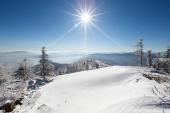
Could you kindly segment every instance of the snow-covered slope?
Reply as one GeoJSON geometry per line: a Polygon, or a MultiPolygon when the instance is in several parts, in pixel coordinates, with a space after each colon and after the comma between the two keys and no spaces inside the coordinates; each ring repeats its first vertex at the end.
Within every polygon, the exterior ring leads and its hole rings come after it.
{"type": "Polygon", "coordinates": [[[168,95],[168,91],[163,89],[166,88],[164,84],[160,84],[154,81],[152,81],[142,76],[140,72],[138,71],[136,67],[116,66],[112,66],[114,67],[109,67],[93,70],[81,72],[65,75],[54,77],[54,81],[42,87],[37,91],[35,93],[32,98],[25,101],[24,105],[15,109],[20,111],[20,113],[159,113],[161,112],[170,113],[170,109],[166,108],[165,104],[160,105],[161,100],[158,98],[168,95]],[[158,90],[161,89],[161,91],[158,90]]]}

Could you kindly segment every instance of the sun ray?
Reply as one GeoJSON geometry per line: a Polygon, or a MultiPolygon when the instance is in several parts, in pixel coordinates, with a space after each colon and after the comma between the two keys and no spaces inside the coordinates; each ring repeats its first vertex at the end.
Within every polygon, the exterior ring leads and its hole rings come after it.
{"type": "Polygon", "coordinates": [[[93,22],[90,22],[91,25],[101,33],[108,39],[113,43],[117,45],[119,48],[123,49],[122,45],[121,45],[110,37],[110,36],[98,27],[97,25],[93,24],[93,22]]]}
{"type": "Polygon", "coordinates": [[[94,17],[103,15],[107,13],[108,12],[100,12],[102,13],[95,14],[91,16],[93,18],[94,17]]]}
{"type": "Polygon", "coordinates": [[[86,44],[87,36],[87,27],[85,23],[84,28],[84,51],[85,57],[87,53],[86,54],[87,50],[86,44]]]}
{"type": "Polygon", "coordinates": [[[73,16],[80,18],[80,15],[79,15],[72,13],[66,12],[66,14],[73,16]]]}
{"type": "Polygon", "coordinates": [[[68,32],[66,32],[61,36],[58,38],[56,38],[58,39],[54,41],[48,45],[49,48],[55,46],[53,45],[57,46],[55,44],[66,37],[69,33],[70,33],[80,25],[80,22],[76,24],[68,30],[66,31],[68,32]]]}

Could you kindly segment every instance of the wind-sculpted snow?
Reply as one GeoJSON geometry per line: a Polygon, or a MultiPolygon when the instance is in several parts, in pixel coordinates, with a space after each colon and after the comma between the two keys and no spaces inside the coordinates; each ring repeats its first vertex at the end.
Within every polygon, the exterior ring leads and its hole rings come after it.
{"type": "Polygon", "coordinates": [[[136,68],[138,67],[114,66],[112,67],[108,67],[94,70],[79,72],[71,74],[59,76],[55,77],[53,82],[52,82],[40,88],[30,100],[30,104],[24,103],[24,105],[17,109],[22,113],[159,113],[163,112],[168,113],[170,110],[168,107],[168,103],[164,103],[163,100],[166,101],[168,100],[167,97],[169,94],[167,87],[168,84],[161,84],[157,83],[156,81],[150,80],[142,76],[141,71],[136,68]],[[163,105],[166,104],[166,106],[163,105]]]}

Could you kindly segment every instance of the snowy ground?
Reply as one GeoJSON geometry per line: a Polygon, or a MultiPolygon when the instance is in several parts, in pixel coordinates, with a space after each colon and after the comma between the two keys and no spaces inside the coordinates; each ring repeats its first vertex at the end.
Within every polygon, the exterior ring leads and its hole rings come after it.
{"type": "Polygon", "coordinates": [[[20,111],[20,113],[170,113],[170,105],[168,105],[168,100],[169,90],[169,84],[166,83],[160,84],[154,81],[148,79],[142,76],[141,73],[142,70],[138,70],[137,67],[114,66],[93,70],[81,72],[60,76],[55,77],[54,81],[42,87],[34,93],[31,93],[34,95],[28,95],[33,98],[29,99],[29,98],[25,99],[24,104],[20,107],[18,106],[15,111],[20,111]],[[166,103],[162,101],[166,101],[166,103]]]}

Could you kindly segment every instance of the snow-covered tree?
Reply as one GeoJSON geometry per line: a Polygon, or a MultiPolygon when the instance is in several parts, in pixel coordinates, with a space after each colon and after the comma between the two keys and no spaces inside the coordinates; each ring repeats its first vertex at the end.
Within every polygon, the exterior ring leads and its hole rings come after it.
{"type": "Polygon", "coordinates": [[[166,50],[165,56],[166,58],[170,58],[170,47],[168,46],[166,50]]]}
{"type": "Polygon", "coordinates": [[[99,64],[97,62],[95,64],[97,70],[99,68],[99,64]]]}
{"type": "Polygon", "coordinates": [[[14,76],[16,79],[20,79],[25,81],[29,79],[30,75],[30,71],[27,65],[27,61],[25,58],[22,63],[20,65],[18,69],[14,72],[14,76]]]}
{"type": "Polygon", "coordinates": [[[42,47],[42,53],[40,63],[40,75],[45,81],[47,75],[48,76],[54,76],[55,75],[54,70],[54,65],[50,63],[48,59],[48,55],[46,53],[45,47],[42,47]]]}
{"type": "Polygon", "coordinates": [[[167,62],[167,68],[166,70],[169,74],[170,72],[170,61],[167,62]]]}
{"type": "Polygon", "coordinates": [[[152,51],[150,49],[147,53],[147,63],[148,67],[154,66],[153,65],[153,58],[152,51]]]}
{"type": "Polygon", "coordinates": [[[4,75],[1,68],[0,69],[0,85],[5,81],[4,76],[4,75]]]}
{"type": "Polygon", "coordinates": [[[89,64],[87,60],[85,64],[85,69],[88,70],[89,70],[89,64]]]}
{"type": "Polygon", "coordinates": [[[140,66],[143,66],[143,62],[144,52],[143,53],[144,43],[143,45],[144,40],[142,39],[140,39],[136,46],[137,51],[136,49],[135,54],[139,56],[140,62],[140,66]]]}
{"type": "Polygon", "coordinates": [[[10,70],[9,65],[5,65],[3,64],[1,65],[0,66],[0,82],[4,82],[10,80],[11,78],[11,74],[12,70],[10,70]]]}
{"type": "Polygon", "coordinates": [[[160,62],[159,58],[161,58],[161,53],[159,51],[156,56],[155,61],[154,68],[159,69],[159,66],[160,62]]]}
{"type": "Polygon", "coordinates": [[[8,70],[9,68],[9,67],[2,65],[4,66],[0,67],[1,73],[1,78],[3,81],[0,85],[0,99],[1,97],[5,99],[8,98],[21,98],[23,96],[24,92],[25,84],[25,80],[24,82],[25,77],[23,77],[23,72],[22,75],[20,72],[19,74],[19,69],[15,72],[13,73],[15,74],[12,74],[14,76],[11,76],[11,73],[10,74],[8,70]]]}

